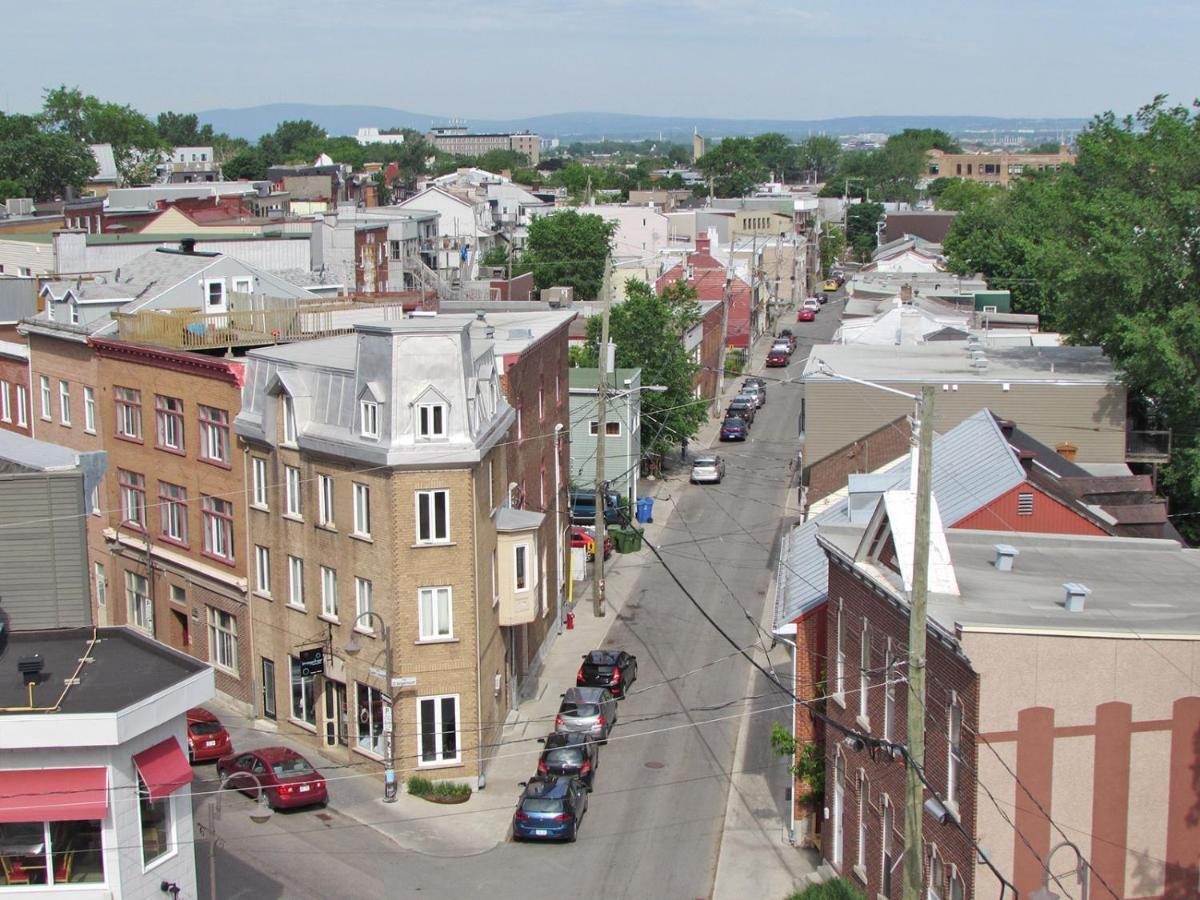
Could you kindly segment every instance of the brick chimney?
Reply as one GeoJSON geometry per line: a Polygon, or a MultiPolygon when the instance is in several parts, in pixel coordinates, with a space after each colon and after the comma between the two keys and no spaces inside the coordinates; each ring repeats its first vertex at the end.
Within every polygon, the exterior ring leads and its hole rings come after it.
{"type": "Polygon", "coordinates": [[[710,255],[710,237],[706,234],[704,235],[697,235],[695,239],[695,255],[710,255]]]}
{"type": "Polygon", "coordinates": [[[1069,461],[1074,461],[1078,451],[1078,447],[1072,443],[1068,442],[1061,442],[1055,446],[1056,452],[1069,461]]]}

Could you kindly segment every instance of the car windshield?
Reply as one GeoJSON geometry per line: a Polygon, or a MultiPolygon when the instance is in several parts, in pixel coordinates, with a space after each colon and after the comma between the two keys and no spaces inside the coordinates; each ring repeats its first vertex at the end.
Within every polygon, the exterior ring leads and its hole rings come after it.
{"type": "Polygon", "coordinates": [[[567,701],[563,703],[559,712],[565,716],[582,718],[593,717],[599,715],[599,709],[598,705],[590,703],[580,703],[567,701]]]}
{"type": "Polygon", "coordinates": [[[295,757],[278,761],[272,764],[273,771],[276,777],[281,778],[314,774],[315,770],[312,767],[305,759],[299,757],[295,757]]]}
{"type": "Polygon", "coordinates": [[[190,731],[195,735],[211,735],[220,733],[222,729],[220,724],[216,722],[200,721],[202,722],[194,722],[189,724],[190,731]]]}
{"type": "Polygon", "coordinates": [[[557,799],[535,798],[527,798],[523,800],[521,805],[522,811],[529,813],[557,813],[562,812],[562,801],[557,799]]]}
{"type": "Polygon", "coordinates": [[[592,651],[588,656],[586,663],[594,665],[612,665],[615,661],[615,655],[602,651],[592,651]]]}
{"type": "Polygon", "coordinates": [[[551,764],[560,765],[579,765],[583,759],[583,750],[579,747],[563,747],[547,751],[546,756],[546,761],[551,764]]]}
{"type": "Polygon", "coordinates": [[[725,427],[735,429],[744,427],[744,423],[742,419],[736,417],[727,419],[725,423],[725,427]]]}
{"type": "Polygon", "coordinates": [[[716,458],[701,458],[694,461],[694,468],[707,468],[716,466],[717,462],[716,458]]]}

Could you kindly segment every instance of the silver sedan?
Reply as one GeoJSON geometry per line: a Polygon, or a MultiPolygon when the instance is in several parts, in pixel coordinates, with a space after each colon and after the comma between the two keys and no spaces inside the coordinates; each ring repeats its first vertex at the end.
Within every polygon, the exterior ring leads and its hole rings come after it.
{"type": "Polygon", "coordinates": [[[693,463],[690,479],[692,483],[720,483],[723,479],[725,472],[725,465],[723,459],[716,455],[704,455],[696,458],[693,463]]]}

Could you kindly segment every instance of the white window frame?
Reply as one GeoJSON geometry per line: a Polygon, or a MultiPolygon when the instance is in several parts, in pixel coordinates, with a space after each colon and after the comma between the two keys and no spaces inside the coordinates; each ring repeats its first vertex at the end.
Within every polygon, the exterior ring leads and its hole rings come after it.
{"type": "MultiPolygon", "coordinates": [[[[149,859],[146,858],[144,839],[139,842],[139,847],[143,873],[147,872],[157,867],[166,861],[175,857],[178,851],[177,828],[178,815],[175,806],[176,793],[172,793],[155,802],[164,802],[166,814],[168,839],[166,845],[159,854],[149,859]]],[[[139,834],[144,836],[145,831],[142,821],[141,801],[143,794],[149,791],[139,775],[137,776],[138,794],[139,834]]]]}
{"type": "Polygon", "coordinates": [[[84,386],[83,390],[84,402],[84,431],[91,434],[96,434],[95,397],[95,392],[93,386],[84,386]]]}
{"type": "Polygon", "coordinates": [[[867,861],[866,845],[867,841],[867,834],[866,815],[869,810],[869,782],[864,771],[860,769],[858,782],[857,827],[855,867],[862,872],[865,880],[865,873],[867,861]]]}
{"type": "Polygon", "coordinates": [[[303,512],[300,471],[298,467],[285,465],[285,493],[286,497],[285,510],[286,515],[298,519],[303,519],[303,512]]]}
{"type": "Polygon", "coordinates": [[[270,548],[260,545],[255,545],[255,572],[256,592],[269,597],[271,592],[270,548]]]}
{"type": "Polygon", "coordinates": [[[524,593],[531,590],[532,579],[530,575],[530,546],[527,542],[514,545],[513,570],[513,588],[515,593],[524,593]]]}
{"type": "Polygon", "coordinates": [[[449,489],[431,489],[415,491],[416,517],[416,543],[424,545],[445,544],[450,542],[450,512],[449,489]],[[437,517],[436,511],[439,495],[444,506],[444,534],[436,534],[437,517]],[[423,532],[427,533],[428,537],[422,537],[423,532]],[[422,506],[426,507],[424,517],[422,506]]]}
{"type": "Polygon", "coordinates": [[[252,489],[252,506],[262,510],[269,510],[269,498],[267,480],[267,462],[266,458],[251,456],[252,489]]]}
{"type": "Polygon", "coordinates": [[[845,674],[845,668],[846,658],[845,654],[843,605],[840,599],[837,604],[836,617],[836,642],[834,682],[834,697],[844,708],[845,674]]]}
{"type": "Polygon", "coordinates": [[[158,447],[174,451],[181,452],[185,451],[184,412],[182,399],[163,395],[155,395],[156,441],[158,447]],[[166,405],[172,403],[179,403],[179,408],[175,409],[166,405]],[[166,402],[160,406],[160,401],[166,402]]]}
{"type": "Polygon", "coordinates": [[[70,396],[69,382],[64,380],[60,379],[59,384],[60,422],[65,427],[71,427],[70,396]]]}
{"type": "Polygon", "coordinates": [[[334,484],[332,476],[324,474],[317,474],[318,513],[317,526],[328,528],[335,528],[334,505],[334,484]]]}
{"type": "Polygon", "coordinates": [[[376,440],[380,438],[379,419],[379,404],[372,400],[360,400],[359,407],[360,429],[360,436],[370,439],[376,440]]]}
{"type": "Polygon", "coordinates": [[[461,702],[458,694],[424,696],[416,698],[416,748],[418,768],[441,767],[460,764],[462,754],[461,729],[461,702]],[[422,746],[424,719],[421,708],[425,702],[432,702],[434,714],[434,733],[437,746],[432,760],[425,760],[422,746]],[[445,755],[441,737],[448,732],[442,717],[443,700],[453,700],[455,721],[453,730],[455,751],[453,756],[445,755]]]}
{"type": "Polygon", "coordinates": [[[249,294],[253,292],[253,280],[250,276],[232,277],[232,292],[249,294]]]}
{"type": "Polygon", "coordinates": [[[896,661],[893,655],[892,642],[888,637],[885,660],[884,683],[885,698],[884,703],[883,736],[885,740],[889,741],[893,740],[896,720],[896,680],[894,670],[896,661]]]}
{"type": "Polygon", "coordinates": [[[97,602],[97,606],[101,608],[105,607],[107,602],[107,578],[104,564],[96,561],[93,565],[93,575],[97,602]]]}
{"type": "Polygon", "coordinates": [[[433,586],[419,588],[418,596],[419,642],[434,642],[454,640],[453,625],[453,592],[451,586],[433,586]],[[444,617],[441,608],[444,598],[444,617]]]}
{"type": "MultiPolygon", "coordinates": [[[[880,887],[890,882],[887,859],[892,846],[894,827],[894,810],[891,803],[890,798],[887,794],[882,794],[880,804],[881,837],[880,856],[880,887]]],[[[890,894],[885,894],[881,892],[881,896],[890,897],[890,894]]]]}
{"type": "Polygon", "coordinates": [[[232,614],[211,605],[207,607],[207,616],[209,647],[209,661],[214,667],[235,675],[238,670],[238,641],[237,618],[232,614]]]}
{"type": "Polygon", "coordinates": [[[951,864],[949,867],[950,874],[949,881],[949,900],[964,900],[965,894],[965,884],[956,865],[951,864]]]}
{"type": "Polygon", "coordinates": [[[45,421],[52,421],[52,397],[49,377],[41,374],[39,378],[41,409],[40,417],[45,421]]]}
{"type": "Polygon", "coordinates": [[[417,409],[418,437],[424,440],[433,440],[446,438],[448,434],[447,424],[448,414],[448,406],[441,402],[418,403],[417,409]]]}
{"type": "Polygon", "coordinates": [[[235,508],[232,503],[219,497],[201,495],[201,511],[203,530],[203,538],[202,545],[205,553],[215,558],[232,563],[235,559],[235,543],[234,524],[235,508]],[[222,503],[228,510],[228,516],[217,511],[222,503]]]}
{"type": "Polygon", "coordinates": [[[958,794],[961,783],[961,774],[962,756],[961,737],[963,710],[961,702],[956,692],[952,692],[947,709],[947,774],[945,799],[948,806],[957,809],[958,794]]]}
{"type": "Polygon", "coordinates": [[[149,585],[146,576],[126,569],[125,574],[125,582],[128,618],[129,624],[146,632],[153,635],[154,631],[154,613],[149,594],[149,585]]]}
{"type": "Polygon", "coordinates": [[[860,641],[859,686],[859,706],[858,717],[862,722],[869,723],[869,703],[871,638],[868,623],[864,618],[860,641]]]}
{"type": "Polygon", "coordinates": [[[356,482],[352,484],[353,512],[353,536],[363,538],[371,538],[371,530],[370,488],[367,484],[356,482]]]}
{"type": "Polygon", "coordinates": [[[288,555],[288,604],[296,609],[305,610],[304,584],[304,561],[299,556],[288,555]]]}
{"type": "Polygon", "coordinates": [[[26,387],[21,384],[16,384],[16,404],[17,420],[16,424],[21,427],[28,427],[28,399],[26,387]]]}
{"type": "Polygon", "coordinates": [[[320,570],[321,596],[321,617],[335,622],[339,621],[338,617],[337,572],[335,568],[321,565],[320,570]]]}
{"type": "Polygon", "coordinates": [[[355,576],[355,608],[356,618],[354,627],[356,631],[366,634],[375,634],[372,617],[361,618],[366,614],[373,611],[373,581],[359,576],[355,576]]]}
{"type": "Polygon", "coordinates": [[[10,393],[10,387],[9,382],[0,379],[0,421],[7,422],[11,422],[10,393]]]}
{"type": "Polygon", "coordinates": [[[232,434],[230,428],[230,418],[227,410],[200,404],[198,411],[199,431],[200,438],[199,447],[199,460],[226,466],[231,465],[231,448],[232,434]]]}
{"type": "Polygon", "coordinates": [[[930,850],[929,869],[929,876],[926,888],[926,900],[943,900],[944,892],[945,868],[936,845],[932,845],[930,850]],[[941,880],[936,877],[936,868],[941,868],[941,880]]]}
{"type": "Polygon", "coordinates": [[[298,439],[298,425],[294,399],[289,395],[284,394],[283,399],[283,445],[296,446],[298,439]]]}
{"type": "Polygon", "coordinates": [[[217,279],[204,279],[204,313],[219,312],[225,312],[228,306],[225,281],[219,278],[217,279]],[[212,299],[212,287],[215,285],[219,286],[219,301],[214,303],[212,299]]]}

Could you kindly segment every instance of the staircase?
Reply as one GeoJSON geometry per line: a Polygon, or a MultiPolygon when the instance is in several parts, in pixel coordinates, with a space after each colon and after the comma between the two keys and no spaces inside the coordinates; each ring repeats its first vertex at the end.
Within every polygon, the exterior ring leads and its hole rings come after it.
{"type": "Polygon", "coordinates": [[[412,275],[423,290],[434,293],[439,301],[451,301],[482,302],[492,299],[490,293],[486,288],[455,286],[450,284],[436,271],[430,267],[417,254],[411,254],[405,257],[405,271],[412,275]]]}

